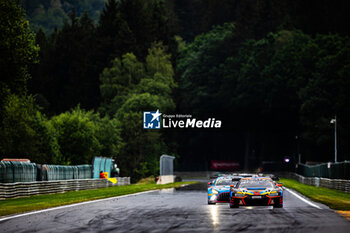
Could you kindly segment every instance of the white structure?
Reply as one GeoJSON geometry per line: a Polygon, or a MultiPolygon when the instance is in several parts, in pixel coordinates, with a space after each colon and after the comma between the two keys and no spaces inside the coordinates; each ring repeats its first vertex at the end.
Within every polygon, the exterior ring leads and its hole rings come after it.
{"type": "Polygon", "coordinates": [[[330,123],[333,124],[334,124],[334,160],[335,164],[337,161],[337,122],[336,115],[334,119],[331,119],[330,123]]]}
{"type": "Polygon", "coordinates": [[[174,156],[164,155],[163,154],[160,158],[160,175],[157,184],[161,184],[174,183],[175,179],[175,177],[173,174],[173,161],[175,158],[174,156]]]}

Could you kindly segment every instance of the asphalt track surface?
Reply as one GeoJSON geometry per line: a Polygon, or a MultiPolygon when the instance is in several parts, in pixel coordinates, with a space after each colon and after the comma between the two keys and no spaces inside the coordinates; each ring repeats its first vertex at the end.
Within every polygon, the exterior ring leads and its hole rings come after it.
{"type": "Polygon", "coordinates": [[[177,190],[171,189],[144,193],[136,195],[102,201],[41,212],[13,218],[0,219],[0,232],[119,232],[301,232],[305,233],[314,232],[334,232],[338,233],[345,232],[350,232],[350,222],[336,214],[333,210],[319,203],[312,202],[308,203],[303,201],[288,191],[284,191],[284,209],[274,209],[270,207],[242,207],[238,209],[230,209],[228,204],[207,205],[206,183],[198,185],[185,187],[177,190]]]}

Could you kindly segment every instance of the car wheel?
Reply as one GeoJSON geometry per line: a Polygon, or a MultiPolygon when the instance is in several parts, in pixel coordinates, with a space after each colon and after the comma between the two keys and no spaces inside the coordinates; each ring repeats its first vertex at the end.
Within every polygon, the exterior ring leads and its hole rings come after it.
{"type": "Polygon", "coordinates": [[[273,205],[274,208],[283,208],[283,200],[280,204],[280,199],[278,199],[276,204],[273,205]]]}
{"type": "Polygon", "coordinates": [[[230,208],[239,208],[239,204],[235,202],[232,203],[231,201],[229,204],[230,208]]]}
{"type": "Polygon", "coordinates": [[[217,203],[209,202],[208,200],[208,205],[215,205],[217,203]]]}

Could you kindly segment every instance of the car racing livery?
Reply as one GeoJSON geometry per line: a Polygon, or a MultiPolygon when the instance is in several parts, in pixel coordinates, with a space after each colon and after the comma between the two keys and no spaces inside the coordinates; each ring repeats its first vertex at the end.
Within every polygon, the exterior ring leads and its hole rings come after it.
{"type": "Polygon", "coordinates": [[[282,185],[277,183],[268,177],[253,177],[251,178],[243,178],[235,185],[231,185],[230,192],[230,200],[229,202],[230,208],[237,208],[241,205],[246,206],[257,206],[255,205],[269,206],[271,205],[276,208],[283,208],[283,192],[282,185]]]}
{"type": "Polygon", "coordinates": [[[234,185],[238,182],[240,178],[235,176],[221,176],[223,177],[218,177],[211,182],[208,183],[208,204],[224,203],[228,203],[229,202],[230,190],[230,185],[234,185]]]}

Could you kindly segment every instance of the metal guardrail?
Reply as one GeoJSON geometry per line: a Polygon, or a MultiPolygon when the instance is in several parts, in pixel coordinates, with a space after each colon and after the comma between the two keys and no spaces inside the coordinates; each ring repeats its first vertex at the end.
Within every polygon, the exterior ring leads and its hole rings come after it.
{"type": "Polygon", "coordinates": [[[289,173],[289,177],[293,179],[295,179],[301,183],[318,187],[322,187],[327,188],[339,190],[348,193],[350,193],[350,180],[337,179],[333,179],[314,177],[305,177],[295,173],[289,173]]]}
{"type": "Polygon", "coordinates": [[[130,185],[130,177],[117,177],[118,182],[115,184],[105,179],[74,179],[70,180],[50,181],[23,182],[13,183],[0,183],[0,199],[4,199],[18,197],[22,197],[40,194],[59,193],[63,193],[69,191],[76,191],[90,189],[104,188],[112,186],[130,185]]]}

